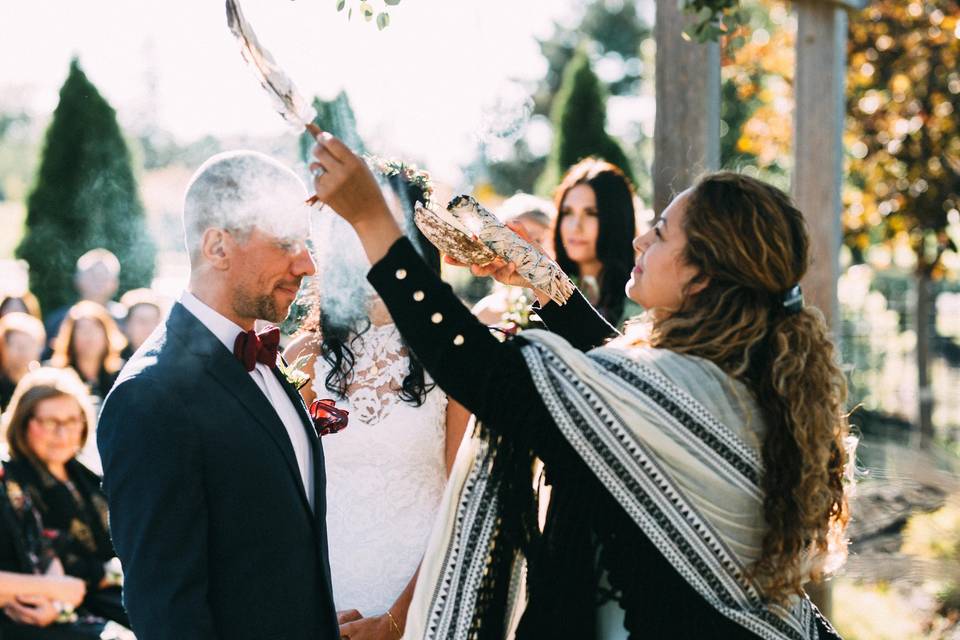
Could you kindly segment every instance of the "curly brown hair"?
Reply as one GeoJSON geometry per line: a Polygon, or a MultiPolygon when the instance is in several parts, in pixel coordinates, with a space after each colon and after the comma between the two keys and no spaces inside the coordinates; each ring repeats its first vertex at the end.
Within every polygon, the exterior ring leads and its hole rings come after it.
{"type": "Polygon", "coordinates": [[[818,579],[846,558],[845,528],[849,518],[847,473],[854,440],[850,439],[845,407],[847,387],[823,314],[812,306],[790,315],[783,306],[784,294],[800,282],[809,265],[809,237],[803,216],[784,192],[763,182],[737,173],[721,172],[705,176],[686,194],[684,230],[688,241],[682,258],[699,272],[690,284],[706,285],[698,292],[685,295],[681,309],[665,317],[650,316],[643,341],[653,346],[708,359],[749,388],[763,412],[767,430],[761,450],[765,469],[762,485],[765,496],[763,510],[768,528],[762,542],[762,554],[751,570],[769,601],[782,601],[801,590],[807,579],[818,579]]]}

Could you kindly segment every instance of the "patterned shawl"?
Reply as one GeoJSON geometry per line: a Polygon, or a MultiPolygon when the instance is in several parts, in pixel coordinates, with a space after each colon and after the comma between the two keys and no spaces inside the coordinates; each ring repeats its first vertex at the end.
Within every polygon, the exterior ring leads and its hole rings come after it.
{"type": "MultiPolygon", "coordinates": [[[[555,334],[527,330],[522,351],[533,380],[558,428],[585,464],[644,534],[696,592],[723,615],[764,639],[808,640],[818,638],[815,609],[807,598],[794,598],[790,608],[765,603],[745,569],[760,556],[763,533],[760,445],[764,429],[759,410],[746,388],[708,361],[658,349],[597,348],[584,355],[555,334]]],[[[477,635],[476,611],[485,605],[483,587],[490,582],[503,499],[497,490],[496,449],[487,439],[474,438],[461,448],[427,550],[408,615],[404,639],[465,639],[477,635]]],[[[523,606],[523,557],[514,552],[498,580],[504,584],[503,637],[509,637],[523,606]]]]}

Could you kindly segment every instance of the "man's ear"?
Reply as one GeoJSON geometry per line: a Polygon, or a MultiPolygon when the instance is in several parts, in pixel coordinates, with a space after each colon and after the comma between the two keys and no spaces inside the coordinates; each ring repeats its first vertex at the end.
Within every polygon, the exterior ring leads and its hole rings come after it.
{"type": "Polygon", "coordinates": [[[232,239],[225,230],[217,228],[207,228],[202,235],[200,249],[205,262],[215,269],[220,270],[225,270],[229,268],[232,245],[232,239]]]}

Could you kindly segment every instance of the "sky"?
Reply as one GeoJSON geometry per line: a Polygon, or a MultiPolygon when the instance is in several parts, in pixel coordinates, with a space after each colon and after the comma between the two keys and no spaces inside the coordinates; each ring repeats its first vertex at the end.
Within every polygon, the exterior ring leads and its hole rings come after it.
{"type": "MultiPolygon", "coordinates": [[[[575,3],[558,0],[404,0],[390,9],[391,25],[381,32],[354,13],[352,22],[335,10],[335,0],[243,0],[242,5],[258,36],[306,96],[332,97],[341,89],[346,89],[354,106],[362,136],[380,147],[373,151],[420,160],[442,176],[473,157],[478,138],[489,140],[524,121],[528,106],[513,79],[533,82],[547,70],[534,37],[550,35],[552,20],[571,20],[575,3]]],[[[239,56],[239,48],[227,29],[222,0],[0,0],[0,108],[23,107],[40,116],[52,111],[71,56],[79,56],[84,71],[117,110],[121,124],[130,131],[152,121],[184,142],[206,135],[229,136],[234,134],[279,135],[288,130],[239,56]]],[[[372,0],[374,7],[383,7],[383,0],[372,0]]]]}

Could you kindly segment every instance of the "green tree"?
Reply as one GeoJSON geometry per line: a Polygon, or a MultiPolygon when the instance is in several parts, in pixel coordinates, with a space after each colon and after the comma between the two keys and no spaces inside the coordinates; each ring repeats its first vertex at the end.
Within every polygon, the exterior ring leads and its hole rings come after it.
{"type": "MultiPolygon", "coordinates": [[[[366,150],[364,144],[358,133],[355,115],[348,97],[345,91],[341,91],[333,100],[326,101],[314,96],[313,105],[317,115],[312,122],[323,130],[332,134],[341,140],[357,153],[362,155],[366,150]]],[[[310,134],[305,132],[300,137],[300,155],[304,162],[308,163],[312,161],[309,156],[314,140],[310,134]]]]}
{"type": "Polygon", "coordinates": [[[537,192],[549,193],[559,182],[566,170],[581,159],[592,155],[600,157],[618,166],[633,181],[633,172],[628,159],[618,142],[606,132],[606,96],[598,78],[593,72],[586,52],[580,51],[571,61],[566,71],[552,111],[552,120],[554,127],[554,141],[546,167],[537,182],[537,192]]]}
{"type": "Polygon", "coordinates": [[[67,304],[76,298],[72,279],[77,258],[89,249],[101,247],[112,251],[121,262],[120,292],[150,285],[154,271],[156,248],[148,233],[128,150],[116,120],[115,112],[87,78],[74,58],[60,93],[60,100],[47,131],[36,182],[27,202],[26,232],[15,252],[30,264],[30,285],[46,311],[67,304]]]}
{"type": "Polygon", "coordinates": [[[944,274],[943,256],[958,249],[949,235],[950,218],[960,215],[960,145],[957,116],[960,111],[960,1],[875,0],[850,26],[848,100],[851,181],[857,192],[849,203],[845,217],[848,244],[859,248],[867,237],[897,246],[910,246],[915,256],[917,353],[919,380],[919,425],[922,444],[929,443],[933,437],[929,347],[931,342],[932,284],[944,274]]]}
{"type": "MultiPolygon", "coordinates": [[[[551,35],[538,42],[547,67],[544,77],[531,88],[534,103],[533,117],[541,119],[549,115],[562,82],[564,71],[576,54],[578,47],[587,49],[594,64],[602,62],[606,70],[604,75],[605,87],[611,96],[639,96],[642,82],[649,82],[652,77],[652,52],[642,57],[641,45],[653,36],[650,26],[639,13],[635,2],[608,2],[604,0],[584,1],[582,17],[572,24],[555,23],[551,35]]],[[[482,173],[498,193],[511,195],[519,191],[531,192],[546,163],[546,157],[534,153],[522,138],[515,145],[514,153],[507,157],[492,158],[487,156],[485,147],[480,149],[482,173]]],[[[628,134],[621,139],[638,182],[636,186],[642,197],[647,198],[652,188],[649,177],[649,168],[652,158],[652,141],[645,137],[637,125],[633,134],[628,134]]]]}

